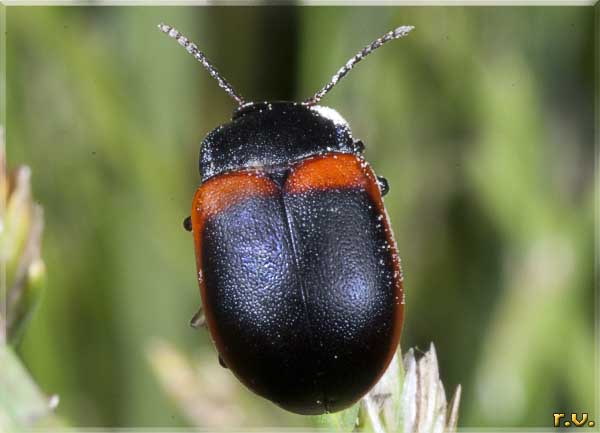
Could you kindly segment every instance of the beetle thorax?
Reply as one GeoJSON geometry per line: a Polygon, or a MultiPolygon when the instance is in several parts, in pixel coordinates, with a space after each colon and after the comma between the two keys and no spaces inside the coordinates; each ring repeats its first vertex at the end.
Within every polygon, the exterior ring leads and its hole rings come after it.
{"type": "Polygon", "coordinates": [[[342,116],[334,109],[322,106],[312,106],[291,102],[263,102],[245,104],[235,112],[231,121],[211,131],[202,142],[199,165],[202,182],[223,172],[255,168],[278,169],[308,157],[332,152],[349,153],[357,153],[349,126],[342,116]]]}

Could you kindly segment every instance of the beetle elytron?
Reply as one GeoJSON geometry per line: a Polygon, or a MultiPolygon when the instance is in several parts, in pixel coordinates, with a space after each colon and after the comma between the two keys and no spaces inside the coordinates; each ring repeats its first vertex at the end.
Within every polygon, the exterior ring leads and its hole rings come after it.
{"type": "Polygon", "coordinates": [[[216,70],[197,47],[170,25],[160,24],[159,28],[177,41],[204,66],[226,92],[239,104],[231,121],[214,129],[202,142],[199,163],[201,183],[193,199],[191,215],[184,224],[193,234],[203,312],[222,364],[251,390],[290,411],[302,414],[317,414],[341,410],[353,404],[372,388],[386,369],[394,354],[400,338],[404,308],[402,277],[397,249],[382,199],[387,190],[387,181],[377,177],[362,155],[363,144],[353,139],[348,123],[334,110],[316,103],[365,56],[386,42],[407,35],[413,27],[403,26],[386,34],[362,50],[337,72],[326,86],[305,102],[246,102],[216,70]]]}

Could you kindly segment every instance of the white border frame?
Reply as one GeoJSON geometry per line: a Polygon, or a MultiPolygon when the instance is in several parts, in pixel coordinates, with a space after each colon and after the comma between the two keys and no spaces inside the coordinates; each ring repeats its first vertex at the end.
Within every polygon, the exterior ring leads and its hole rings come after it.
{"type": "MultiPolygon", "coordinates": [[[[594,279],[596,284],[595,303],[595,336],[596,392],[594,413],[596,424],[595,428],[558,428],[552,427],[544,428],[532,427],[528,428],[474,427],[459,427],[457,431],[467,433],[504,433],[523,432],[532,433],[568,431],[580,432],[600,432],[600,229],[600,178],[598,174],[600,169],[600,0],[420,0],[298,0],[295,5],[300,6],[519,6],[577,6],[593,8],[596,35],[594,50],[596,55],[595,64],[595,104],[593,117],[595,122],[595,188],[595,265],[594,279]]],[[[258,0],[98,0],[0,0],[0,125],[6,125],[6,16],[7,8],[11,6],[245,6],[290,5],[291,2],[283,0],[272,0],[265,2],[258,0]]],[[[186,428],[88,428],[75,427],[63,429],[53,428],[29,430],[42,433],[47,432],[121,432],[125,433],[140,432],[167,433],[208,432],[208,429],[186,428]]],[[[253,433],[264,432],[284,432],[293,433],[327,431],[322,429],[305,430],[296,428],[280,429],[268,428],[262,429],[234,429],[227,432],[249,432],[253,433]]],[[[0,269],[0,284],[5,285],[4,276],[4,269],[0,269]]]]}

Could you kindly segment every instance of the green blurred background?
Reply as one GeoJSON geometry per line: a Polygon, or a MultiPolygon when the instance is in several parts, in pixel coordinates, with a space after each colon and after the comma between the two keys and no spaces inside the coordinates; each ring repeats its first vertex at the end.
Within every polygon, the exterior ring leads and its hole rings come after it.
{"type": "Polygon", "coordinates": [[[198,181],[197,160],[200,141],[211,129],[229,119],[235,104],[184,50],[155,28],[161,20],[173,25],[196,42],[236,88],[249,100],[284,99],[301,100],[313,94],[357,50],[396,25],[413,24],[417,29],[405,39],[388,44],[353,71],[322,103],[340,111],[367,146],[366,155],[379,175],[387,176],[392,190],[385,199],[405,269],[407,311],[402,346],[426,349],[432,340],[437,346],[442,378],[448,392],[461,382],[464,391],[459,426],[551,426],[553,411],[588,411],[595,418],[594,319],[594,114],[594,9],[587,7],[11,7],[7,8],[7,148],[9,165],[25,163],[32,167],[34,195],[45,209],[46,224],[43,251],[48,271],[48,290],[19,351],[43,390],[62,397],[57,413],[76,426],[215,426],[216,408],[226,408],[221,424],[240,427],[309,425],[311,420],[288,414],[241,388],[219,364],[206,332],[192,330],[187,323],[199,304],[191,236],[181,228],[198,181]],[[188,373],[197,371],[205,377],[196,384],[188,373]]]}

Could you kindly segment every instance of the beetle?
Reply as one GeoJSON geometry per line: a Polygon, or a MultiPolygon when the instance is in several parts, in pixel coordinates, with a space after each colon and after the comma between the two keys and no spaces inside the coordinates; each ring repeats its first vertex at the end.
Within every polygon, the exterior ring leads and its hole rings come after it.
{"type": "MultiPolygon", "coordinates": [[[[388,189],[386,180],[376,175],[363,156],[364,146],[360,140],[354,140],[349,125],[336,110],[318,104],[321,98],[362,59],[386,42],[407,35],[414,27],[403,26],[383,35],[350,59],[319,92],[305,102],[246,102],[218,72],[196,45],[171,26],[160,23],[159,29],[174,38],[203,65],[224,90],[238,103],[231,120],[210,132],[201,144],[199,163],[201,182],[193,198],[191,216],[185,219],[184,226],[193,234],[203,314],[221,363],[252,391],[291,412],[310,415],[339,411],[355,403],[375,385],[390,363],[399,343],[404,315],[403,277],[392,231],[382,198],[388,189]]],[[[198,312],[192,321],[196,325],[200,321],[198,312]]]]}

